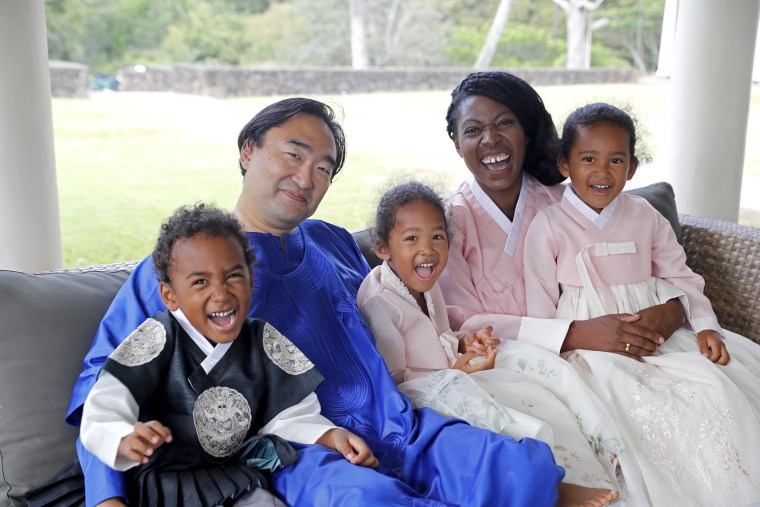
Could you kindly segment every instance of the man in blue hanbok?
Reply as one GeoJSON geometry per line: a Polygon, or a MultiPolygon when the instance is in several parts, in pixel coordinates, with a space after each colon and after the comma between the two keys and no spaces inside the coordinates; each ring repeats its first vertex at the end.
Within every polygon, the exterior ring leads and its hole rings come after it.
{"type": "MultiPolygon", "coordinates": [[[[329,107],[314,100],[299,98],[280,101],[262,110],[241,131],[239,141],[243,188],[233,212],[247,231],[256,255],[251,315],[269,322],[307,355],[326,379],[316,391],[325,417],[365,438],[380,462],[379,470],[353,466],[332,450],[319,446],[298,446],[299,461],[273,475],[271,483],[276,493],[290,505],[516,505],[554,505],[564,470],[555,465],[548,445],[528,438],[520,442],[443,417],[427,409],[415,409],[397,389],[354,302],[357,290],[370,269],[348,231],[318,220],[309,220],[344,163],[345,143],[343,132],[329,107]]],[[[102,321],[74,391],[66,421],[78,425],[82,405],[109,353],[147,317],[164,309],[150,257],[142,262],[123,286],[102,321]]],[[[78,450],[85,476],[87,505],[123,505],[127,489],[122,475],[106,467],[80,446],[78,450]]]]}

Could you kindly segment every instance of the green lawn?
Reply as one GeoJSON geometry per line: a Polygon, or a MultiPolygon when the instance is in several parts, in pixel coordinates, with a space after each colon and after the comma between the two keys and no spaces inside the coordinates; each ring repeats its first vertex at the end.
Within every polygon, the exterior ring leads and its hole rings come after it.
{"type": "MultiPolygon", "coordinates": [[[[212,202],[228,209],[234,205],[242,182],[237,166],[237,136],[240,129],[256,112],[279,97],[263,97],[223,100],[166,93],[106,93],[87,99],[53,99],[53,112],[64,262],[67,267],[142,258],[150,252],[161,221],[180,205],[200,201],[212,202]]],[[[449,101],[448,91],[316,96],[341,108],[348,141],[347,163],[323,202],[316,216],[354,230],[365,227],[379,187],[393,174],[407,173],[440,179],[450,189],[467,174],[445,133],[445,114],[449,101]]],[[[650,133],[648,145],[656,163],[662,147],[655,141],[663,139],[668,85],[663,81],[647,80],[640,84],[562,86],[537,88],[558,124],[576,106],[596,99],[631,104],[650,133]]],[[[753,88],[748,140],[760,137],[760,89],[753,88]]],[[[744,174],[760,175],[760,145],[748,142],[744,174]]]]}

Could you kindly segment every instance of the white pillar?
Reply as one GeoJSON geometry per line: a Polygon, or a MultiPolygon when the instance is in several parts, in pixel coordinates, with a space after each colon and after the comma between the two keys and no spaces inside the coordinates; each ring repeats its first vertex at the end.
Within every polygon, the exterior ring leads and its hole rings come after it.
{"type": "Polygon", "coordinates": [[[675,190],[679,212],[736,222],[738,218],[751,87],[751,78],[760,7],[760,0],[747,0],[727,2],[723,0],[690,0],[679,3],[674,51],[673,56],[665,166],[675,190]]]}
{"type": "Polygon", "coordinates": [[[0,269],[11,269],[32,272],[60,268],[62,261],[53,137],[51,96],[44,0],[0,0],[0,269]]]}
{"type": "MultiPolygon", "coordinates": [[[[760,27],[756,36],[754,60],[752,78],[753,83],[760,83],[760,27]]],[[[760,23],[760,20],[757,22],[760,23]]]]}

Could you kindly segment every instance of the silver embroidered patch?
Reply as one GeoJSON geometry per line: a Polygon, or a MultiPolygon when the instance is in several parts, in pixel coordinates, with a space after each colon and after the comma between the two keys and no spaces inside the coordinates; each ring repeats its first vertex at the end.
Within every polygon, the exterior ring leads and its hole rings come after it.
{"type": "Polygon", "coordinates": [[[157,357],[164,347],[166,343],[166,331],[163,325],[155,319],[147,319],[134,331],[113,351],[109,357],[120,364],[131,367],[138,366],[146,363],[157,357]]]}
{"type": "Polygon", "coordinates": [[[233,454],[244,440],[250,427],[252,418],[250,406],[244,396],[239,392],[233,389],[225,387],[212,387],[202,392],[194,404],[193,413],[193,419],[197,435],[200,443],[205,452],[217,458],[223,458],[233,454]]]}
{"type": "Polygon", "coordinates": [[[269,359],[287,373],[291,375],[299,375],[308,371],[314,367],[313,363],[288,339],[270,324],[266,323],[264,328],[263,337],[263,347],[269,359]]]}

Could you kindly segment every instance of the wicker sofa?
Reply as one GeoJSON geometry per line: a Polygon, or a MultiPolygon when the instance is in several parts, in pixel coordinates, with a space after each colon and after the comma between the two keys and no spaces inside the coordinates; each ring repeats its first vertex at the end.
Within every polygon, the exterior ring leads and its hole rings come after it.
{"type": "MultiPolygon", "coordinates": [[[[0,271],[0,405],[0,506],[24,505],[23,496],[26,491],[47,481],[75,455],[74,446],[77,430],[64,424],[63,419],[73,384],[81,368],[81,363],[103,314],[135,263],[125,263],[40,274],[0,271]]],[[[760,343],[760,229],[680,214],[678,218],[690,266],[706,278],[706,292],[713,302],[718,318],[724,327],[744,335],[760,343]]],[[[370,253],[366,230],[354,235],[370,261],[376,261],[370,253]]]]}

